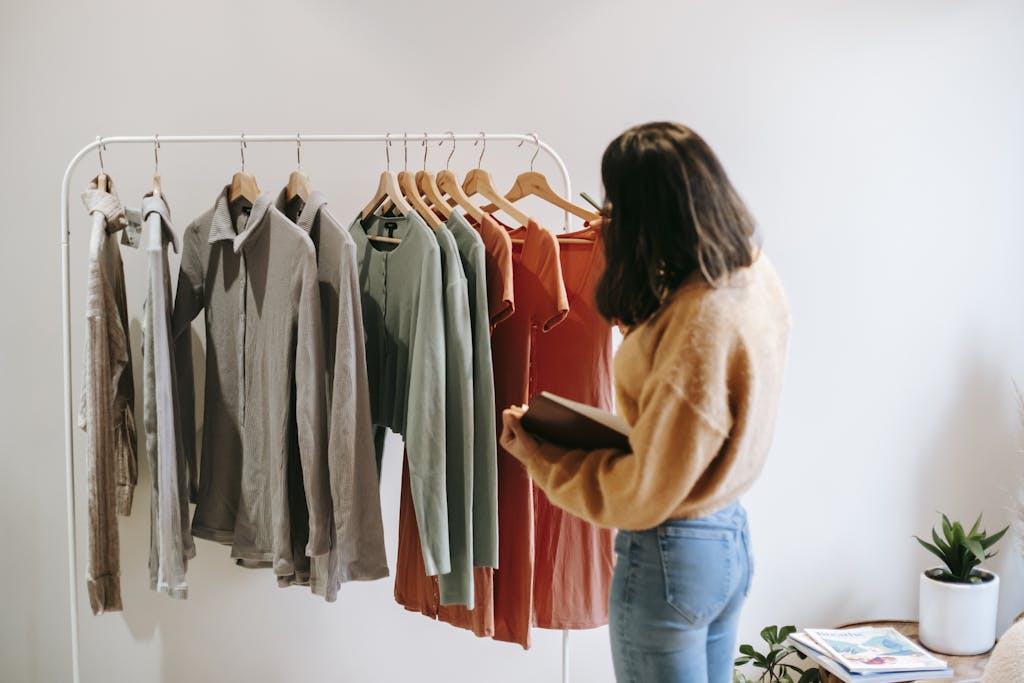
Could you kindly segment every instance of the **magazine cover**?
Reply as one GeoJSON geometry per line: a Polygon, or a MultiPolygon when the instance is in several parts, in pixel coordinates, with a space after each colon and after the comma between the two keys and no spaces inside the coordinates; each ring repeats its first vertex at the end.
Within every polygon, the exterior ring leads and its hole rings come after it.
{"type": "Polygon", "coordinates": [[[830,673],[836,679],[845,683],[905,683],[910,680],[917,681],[944,679],[952,678],[954,674],[953,669],[902,671],[879,671],[860,673],[855,673],[848,670],[823,651],[823,647],[804,633],[800,632],[789,635],[788,642],[805,655],[821,669],[830,673]]]}
{"type": "Polygon", "coordinates": [[[818,643],[825,652],[851,671],[859,673],[869,672],[930,670],[946,668],[946,662],[935,657],[892,628],[865,627],[861,628],[834,630],[826,629],[806,629],[806,633],[818,643]]]}

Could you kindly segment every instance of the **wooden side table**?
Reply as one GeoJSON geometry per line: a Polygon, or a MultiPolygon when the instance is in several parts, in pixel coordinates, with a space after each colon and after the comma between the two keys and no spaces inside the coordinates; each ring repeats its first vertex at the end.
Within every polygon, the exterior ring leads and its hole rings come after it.
{"type": "MultiPolygon", "coordinates": [[[[939,653],[932,653],[947,662],[954,671],[953,678],[939,679],[943,683],[954,683],[980,680],[989,657],[989,653],[972,656],[952,656],[939,653]]],[[[920,641],[918,635],[918,621],[873,621],[846,624],[837,628],[864,627],[892,627],[919,645],[920,641]]],[[[842,683],[839,679],[822,669],[822,683],[842,683]]]]}

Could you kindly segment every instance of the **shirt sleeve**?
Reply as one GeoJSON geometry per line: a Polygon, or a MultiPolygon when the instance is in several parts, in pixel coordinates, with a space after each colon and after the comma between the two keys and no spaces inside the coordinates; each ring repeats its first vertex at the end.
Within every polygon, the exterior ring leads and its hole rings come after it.
{"type": "Polygon", "coordinates": [[[535,236],[524,247],[524,257],[526,267],[536,276],[538,289],[533,314],[533,321],[546,333],[567,317],[569,307],[561,267],[558,242],[554,235],[541,227],[531,228],[536,230],[535,236]]]}
{"type": "Polygon", "coordinates": [[[105,221],[101,213],[93,213],[87,304],[87,321],[82,411],[79,425],[87,431],[89,483],[88,494],[89,552],[87,585],[92,612],[96,614],[122,610],[119,568],[119,539],[116,512],[115,469],[112,418],[114,387],[110,379],[110,353],[102,294],[104,283],[99,261],[102,241],[106,238],[105,221]]]}
{"type": "Polygon", "coordinates": [[[171,334],[173,341],[174,367],[177,379],[176,384],[179,402],[179,421],[182,437],[181,448],[187,469],[189,500],[195,504],[198,494],[198,461],[196,451],[195,387],[193,371],[191,323],[204,307],[204,271],[200,249],[200,238],[194,225],[190,225],[184,233],[181,259],[171,322],[171,334]]]}
{"type": "Polygon", "coordinates": [[[374,580],[388,575],[370,405],[361,304],[361,293],[354,247],[341,249],[340,268],[340,288],[332,394],[328,451],[340,576],[340,580],[374,580]]]}
{"type": "Polygon", "coordinates": [[[297,269],[298,287],[298,311],[296,327],[295,364],[296,419],[299,445],[299,456],[309,517],[309,537],[306,555],[316,558],[325,555],[330,551],[331,502],[326,448],[325,387],[325,369],[318,279],[313,244],[306,239],[297,269]]]}
{"type": "Polygon", "coordinates": [[[729,466],[718,458],[728,440],[733,421],[729,403],[728,368],[732,351],[730,340],[720,335],[721,330],[707,330],[689,320],[668,327],[657,348],[652,351],[652,367],[637,400],[637,416],[630,438],[631,453],[613,449],[591,451],[562,449],[552,444],[542,444],[525,459],[529,473],[554,503],[600,526],[637,530],[650,528],[667,520],[704,481],[712,481],[719,468],[729,466]]]}
{"type": "Polygon", "coordinates": [[[418,295],[415,301],[415,315],[410,335],[410,384],[407,392],[405,444],[407,448],[411,491],[418,524],[426,574],[430,576],[449,573],[451,569],[446,491],[445,342],[439,247],[435,244],[425,251],[421,269],[418,295]]]}
{"type": "Polygon", "coordinates": [[[444,321],[445,326],[446,410],[447,499],[449,518],[449,542],[451,557],[451,573],[439,578],[440,604],[460,604],[472,609],[474,605],[473,584],[472,522],[473,518],[473,380],[470,313],[466,278],[453,236],[444,233],[448,228],[439,228],[438,239],[447,241],[447,250],[442,249],[442,257],[446,259],[444,271],[445,286],[444,321]]]}

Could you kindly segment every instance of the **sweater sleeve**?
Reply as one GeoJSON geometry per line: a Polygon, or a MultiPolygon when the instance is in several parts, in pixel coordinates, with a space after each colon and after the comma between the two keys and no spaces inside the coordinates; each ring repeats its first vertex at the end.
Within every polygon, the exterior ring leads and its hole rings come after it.
{"type": "Polygon", "coordinates": [[[414,320],[409,341],[410,382],[406,395],[405,443],[407,448],[411,491],[419,530],[426,574],[430,576],[449,573],[451,569],[446,491],[445,338],[439,248],[435,244],[426,251],[423,258],[414,320]]]}
{"type": "Polygon", "coordinates": [[[195,387],[192,356],[191,323],[204,308],[204,276],[197,229],[191,224],[184,232],[181,258],[171,321],[171,336],[173,343],[174,367],[179,404],[179,421],[182,437],[180,450],[183,455],[187,471],[190,502],[196,503],[198,492],[198,465],[196,449],[195,387]]]}
{"type": "Polygon", "coordinates": [[[339,300],[332,399],[332,413],[329,417],[329,460],[341,580],[372,580],[387,576],[388,571],[385,553],[382,518],[373,434],[365,353],[364,330],[360,303],[361,295],[354,247],[346,247],[341,251],[339,300]]]}
{"type": "Polygon", "coordinates": [[[306,554],[313,558],[329,554],[332,516],[326,451],[327,427],[325,413],[325,368],[321,314],[315,252],[312,243],[307,240],[297,270],[299,292],[295,352],[295,377],[296,419],[298,430],[299,457],[309,516],[309,537],[306,554]]]}
{"type": "Polygon", "coordinates": [[[549,443],[543,443],[532,453],[527,462],[529,473],[553,503],[584,519],[601,526],[637,530],[654,527],[668,519],[698,482],[702,474],[724,445],[727,435],[709,423],[695,406],[669,381],[658,381],[642,405],[639,418],[630,437],[631,453],[615,449],[589,451],[564,449],[549,443]]]}
{"type": "Polygon", "coordinates": [[[683,319],[669,325],[650,353],[652,364],[636,402],[636,420],[630,437],[631,453],[610,449],[591,451],[562,449],[552,444],[543,444],[525,459],[530,474],[554,503],[591,522],[602,526],[636,530],[650,528],[667,520],[702,482],[715,480],[717,457],[727,443],[732,425],[728,376],[732,346],[728,329],[712,321],[683,319]]]}

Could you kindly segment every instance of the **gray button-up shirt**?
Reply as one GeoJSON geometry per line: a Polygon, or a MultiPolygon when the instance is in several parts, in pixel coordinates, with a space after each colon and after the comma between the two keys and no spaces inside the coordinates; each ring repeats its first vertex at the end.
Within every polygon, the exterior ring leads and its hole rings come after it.
{"type": "Polygon", "coordinates": [[[242,211],[233,220],[226,186],[213,207],[186,228],[173,319],[186,446],[194,449],[194,386],[190,375],[192,367],[190,322],[204,310],[207,342],[202,458],[193,527],[194,536],[232,544],[232,556],[244,564],[272,563],[277,575],[294,574],[288,496],[287,464],[297,448],[309,513],[308,556],[319,556],[329,552],[331,512],[325,450],[324,358],[315,250],[308,236],[274,207],[271,195],[260,195],[247,217],[242,211]]]}
{"type": "MultiPolygon", "coordinates": [[[[365,343],[355,245],[352,238],[327,209],[325,196],[319,191],[312,191],[303,205],[288,202],[284,189],[278,197],[275,205],[309,235],[316,250],[326,370],[328,435],[327,458],[333,506],[332,546],[329,557],[313,559],[310,580],[312,591],[330,601],[335,600],[340,582],[352,580],[374,580],[388,575],[375,454],[365,354],[365,343]]],[[[305,500],[300,496],[292,496],[293,515],[304,515],[305,500]]],[[[294,582],[303,582],[301,564],[294,582]]]]}
{"type": "Polygon", "coordinates": [[[366,338],[367,362],[372,414],[380,435],[386,426],[403,436],[408,456],[411,494],[415,508],[426,574],[431,576],[451,572],[446,485],[445,340],[440,251],[429,227],[416,215],[393,217],[370,216],[365,229],[358,215],[348,228],[356,245],[366,338]],[[382,235],[390,232],[402,241],[396,245],[369,241],[367,234],[382,235]]]}
{"type": "Polygon", "coordinates": [[[187,598],[186,572],[188,561],[196,554],[189,523],[188,473],[182,447],[182,437],[178,415],[180,411],[171,336],[171,286],[167,250],[168,245],[178,252],[178,241],[170,222],[170,213],[165,200],[148,194],[143,198],[142,211],[146,224],[144,247],[148,263],[148,290],[143,319],[143,424],[146,440],[146,451],[151,473],[151,536],[149,566],[151,588],[175,598],[187,598]]]}
{"type": "Polygon", "coordinates": [[[128,320],[123,266],[115,233],[126,226],[124,210],[109,180],[109,192],[98,189],[96,178],[81,196],[92,219],[89,256],[86,310],[87,320],[84,356],[85,361],[79,424],[88,433],[87,446],[89,534],[88,593],[93,614],[121,610],[119,563],[119,538],[116,514],[130,515],[137,474],[136,436],[133,412],[134,392],[128,332],[128,320]]]}

